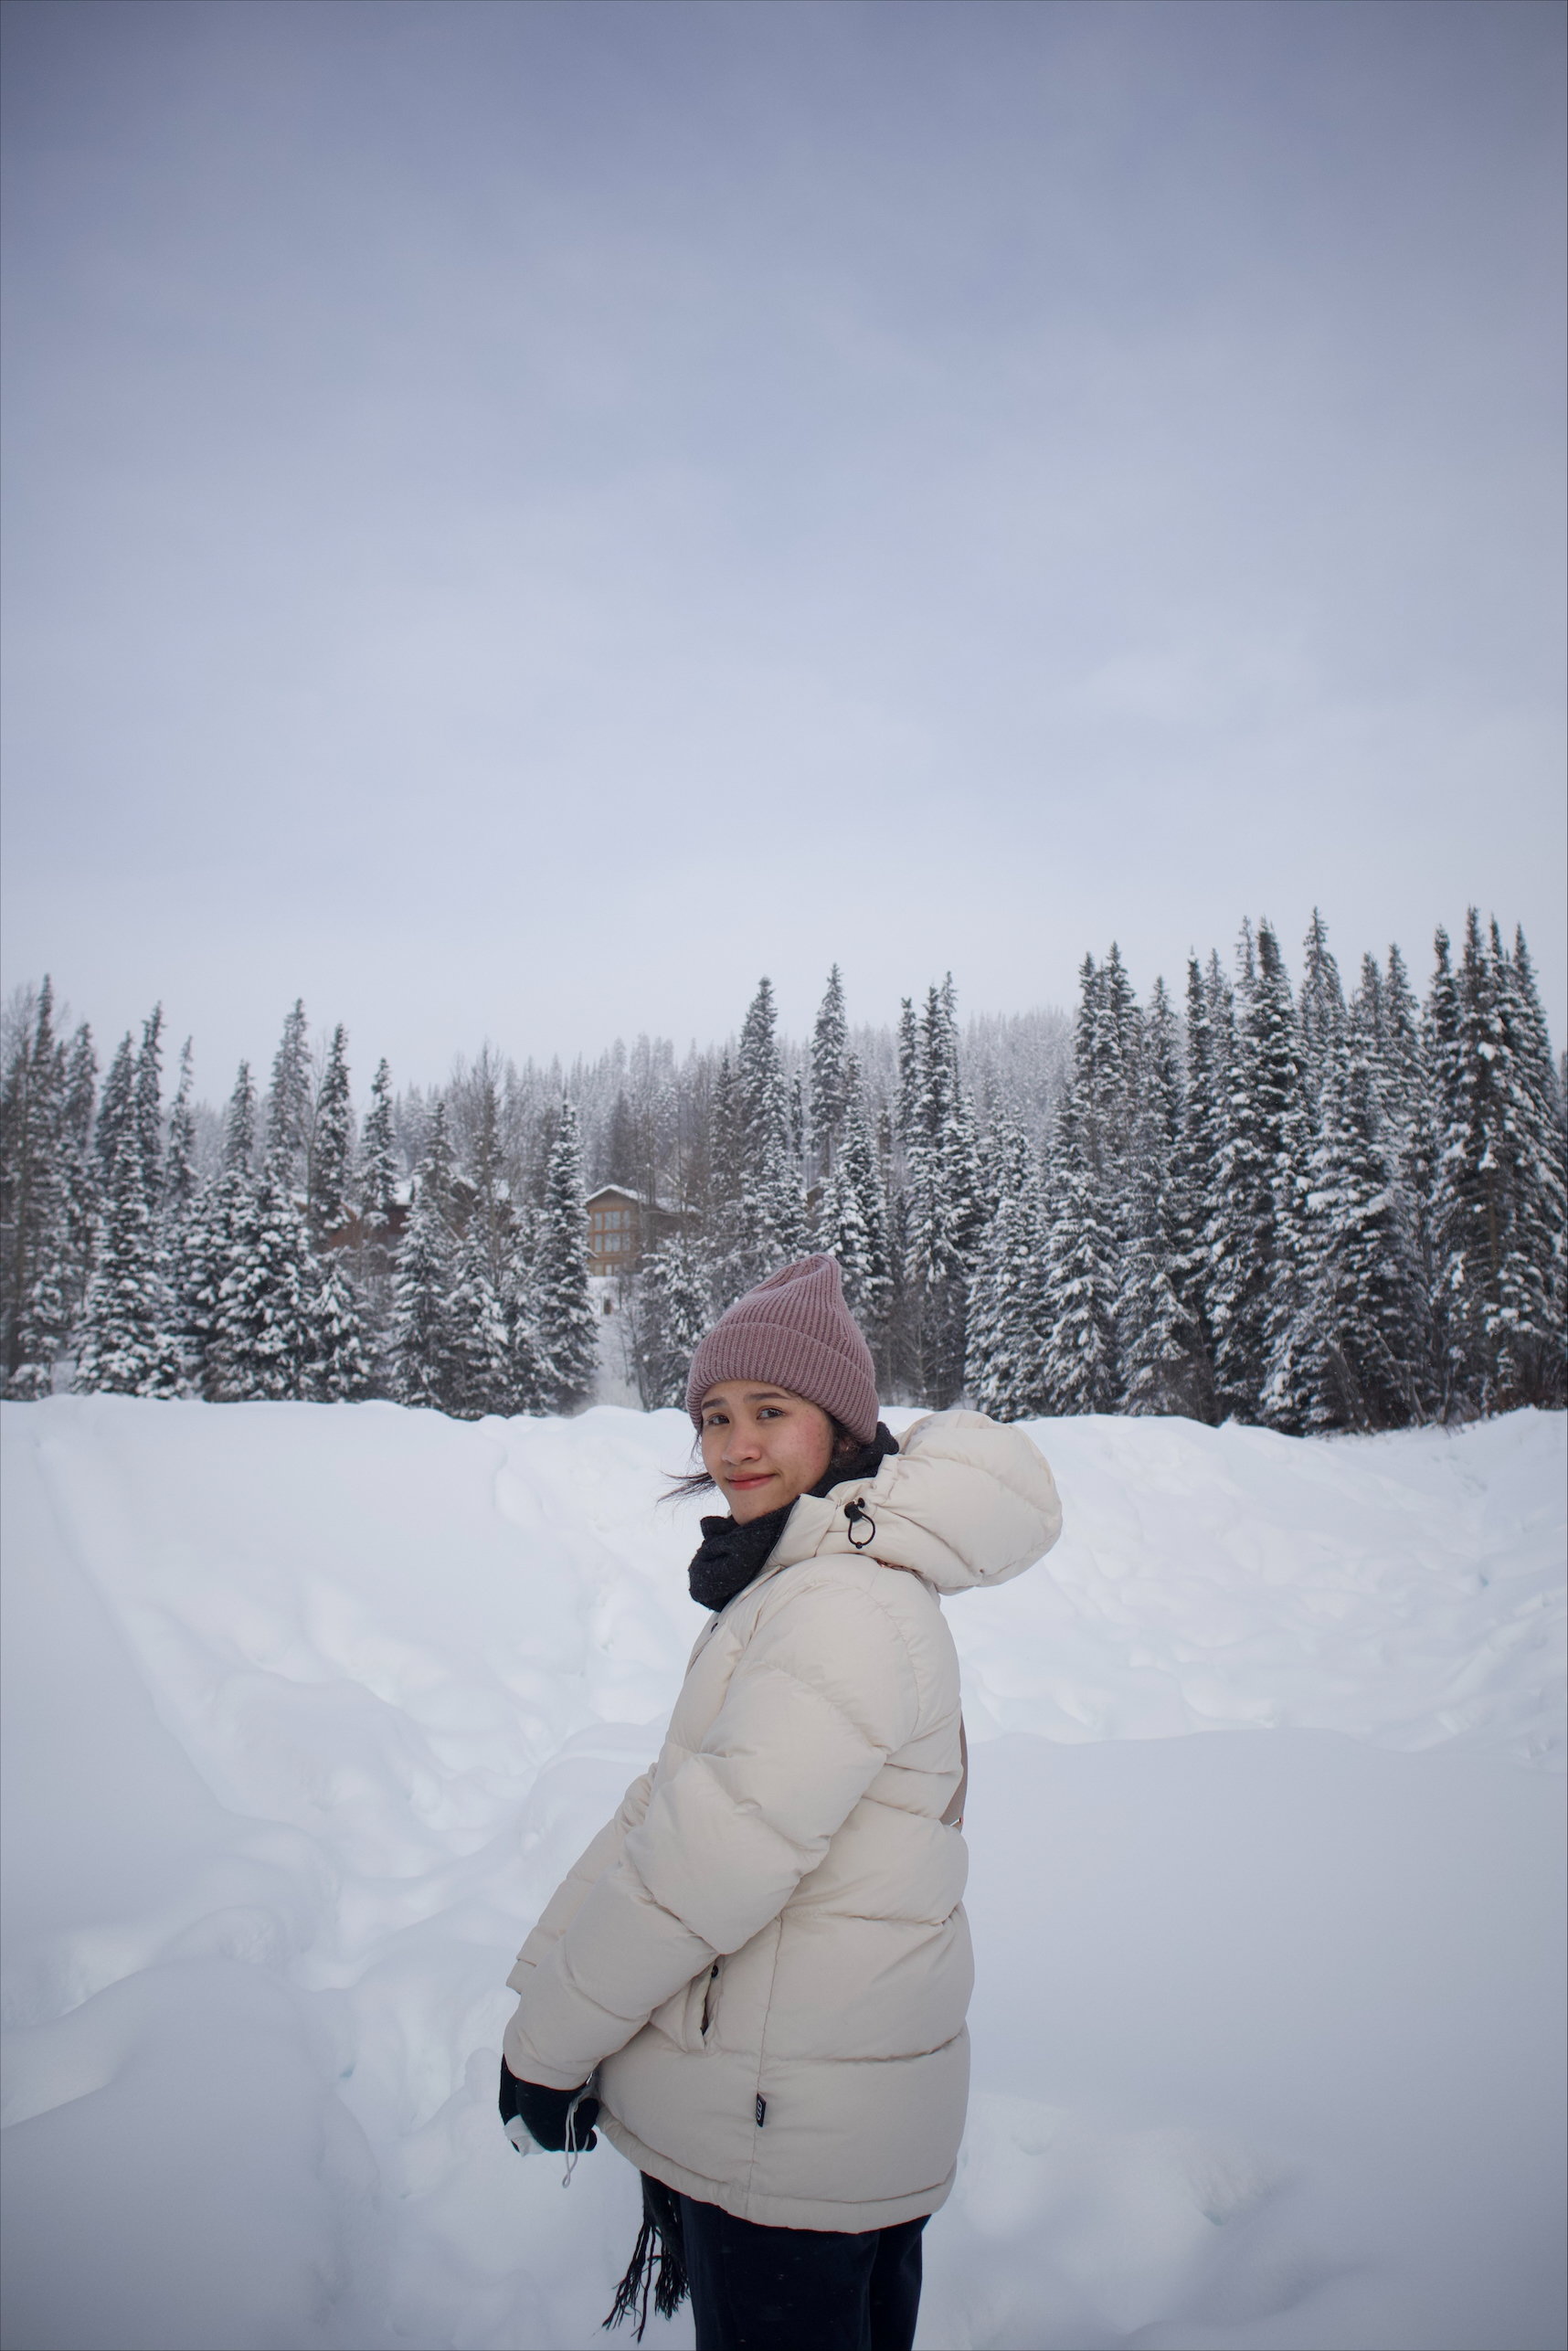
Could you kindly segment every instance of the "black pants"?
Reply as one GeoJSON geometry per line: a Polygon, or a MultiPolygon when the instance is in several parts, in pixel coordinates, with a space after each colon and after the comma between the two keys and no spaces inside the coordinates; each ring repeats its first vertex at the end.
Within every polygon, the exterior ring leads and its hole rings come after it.
{"type": "Polygon", "coordinates": [[[697,2351],[911,2351],[921,2291],[923,2218],[879,2230],[848,2233],[768,2228],[736,2219],[715,2207],[681,2196],[684,2260],[695,2320],[697,2351]]]}

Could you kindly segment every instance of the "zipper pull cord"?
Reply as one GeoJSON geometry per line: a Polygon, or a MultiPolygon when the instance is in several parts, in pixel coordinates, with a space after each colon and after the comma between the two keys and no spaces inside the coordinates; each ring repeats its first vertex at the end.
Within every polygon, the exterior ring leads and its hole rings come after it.
{"type": "Polygon", "coordinates": [[[853,1548],[858,1551],[866,1549],[875,1539],[876,1530],[875,1522],[863,1502],[857,1498],[843,1505],[845,1518],[849,1521],[848,1537],[853,1548]],[[866,1532],[857,1538],[857,1527],[862,1519],[865,1521],[866,1532]]]}
{"type": "Polygon", "coordinates": [[[574,2095],[567,2113],[565,2128],[567,2161],[562,2181],[563,2188],[569,2187],[576,2165],[584,2150],[577,2142],[576,2119],[577,2109],[583,2100],[593,2092],[597,2070],[574,2095]]]}

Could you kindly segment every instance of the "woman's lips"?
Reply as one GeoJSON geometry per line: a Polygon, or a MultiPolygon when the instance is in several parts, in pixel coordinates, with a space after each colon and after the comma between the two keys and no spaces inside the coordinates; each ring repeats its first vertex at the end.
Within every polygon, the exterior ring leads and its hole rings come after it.
{"type": "Polygon", "coordinates": [[[730,1477],[726,1481],[734,1490],[742,1490],[758,1486],[770,1481],[774,1473],[766,1473],[762,1475],[742,1477],[730,1477]]]}

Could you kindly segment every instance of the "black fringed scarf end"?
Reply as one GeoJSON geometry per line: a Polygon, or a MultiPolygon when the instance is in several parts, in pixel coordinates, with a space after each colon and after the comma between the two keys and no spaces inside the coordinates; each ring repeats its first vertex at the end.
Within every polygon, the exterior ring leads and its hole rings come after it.
{"type": "Polygon", "coordinates": [[[655,2314],[666,2319],[673,2316],[688,2293],[679,2200],[675,2193],[645,2173],[641,2176],[643,2217],[631,2261],[617,2292],[611,2312],[602,2325],[603,2332],[618,2327],[635,2312],[638,2319],[635,2341],[642,2342],[651,2294],[655,2314]]]}

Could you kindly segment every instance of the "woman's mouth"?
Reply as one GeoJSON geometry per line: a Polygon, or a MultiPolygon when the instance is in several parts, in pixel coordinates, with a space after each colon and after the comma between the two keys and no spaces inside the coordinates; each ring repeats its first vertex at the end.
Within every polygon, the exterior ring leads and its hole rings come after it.
{"type": "Polygon", "coordinates": [[[740,1477],[731,1476],[726,1481],[732,1490],[746,1490],[770,1481],[774,1473],[762,1473],[740,1477]]]}

